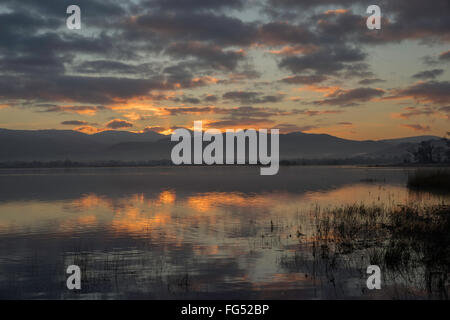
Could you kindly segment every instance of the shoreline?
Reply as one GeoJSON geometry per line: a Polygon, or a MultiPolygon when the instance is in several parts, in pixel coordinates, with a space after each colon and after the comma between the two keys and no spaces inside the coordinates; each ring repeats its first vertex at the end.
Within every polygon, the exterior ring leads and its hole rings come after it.
{"type": "MultiPolygon", "coordinates": [[[[231,166],[248,167],[263,166],[260,164],[214,164],[210,165],[204,164],[191,164],[175,165],[169,160],[135,161],[99,161],[89,162],[65,160],[65,161],[55,160],[57,161],[14,161],[0,162],[0,169],[24,169],[28,168],[32,169],[71,168],[116,168],[139,167],[216,167],[231,166]]],[[[450,163],[368,163],[354,162],[347,160],[281,160],[279,164],[280,167],[301,166],[305,167],[312,166],[351,166],[373,168],[450,168],[450,163]]]]}

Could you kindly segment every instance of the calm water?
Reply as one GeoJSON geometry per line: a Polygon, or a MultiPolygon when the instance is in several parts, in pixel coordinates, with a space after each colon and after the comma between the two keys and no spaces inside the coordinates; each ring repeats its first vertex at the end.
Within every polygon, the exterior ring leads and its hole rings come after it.
{"type": "MultiPolygon", "coordinates": [[[[282,167],[277,177],[259,176],[259,168],[237,167],[180,167],[174,168],[54,169],[43,170],[23,169],[0,171],[0,298],[117,298],[121,299],[136,298],[273,298],[278,299],[356,298],[398,297],[398,288],[393,284],[381,292],[365,291],[367,258],[363,250],[359,262],[337,271],[336,282],[325,281],[327,270],[321,270],[312,257],[309,239],[314,231],[313,212],[342,205],[360,203],[396,206],[400,204],[449,202],[449,198],[423,193],[410,193],[405,186],[409,169],[340,167],[282,167]],[[82,290],[75,292],[67,291],[65,269],[73,263],[82,268],[82,290]],[[290,262],[294,256],[303,258],[294,268],[290,262]]],[[[416,295],[422,296],[419,287],[416,295]]]]}

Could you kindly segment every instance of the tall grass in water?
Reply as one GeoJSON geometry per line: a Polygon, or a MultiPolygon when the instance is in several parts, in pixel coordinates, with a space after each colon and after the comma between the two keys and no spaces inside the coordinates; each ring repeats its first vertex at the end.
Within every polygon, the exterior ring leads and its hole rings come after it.
{"type": "Polygon", "coordinates": [[[359,205],[351,205],[315,212],[315,228],[311,242],[311,258],[303,248],[291,256],[282,258],[281,265],[293,272],[306,272],[323,286],[334,291],[334,296],[338,298],[348,296],[350,286],[355,286],[349,279],[361,278],[355,283],[358,288],[368,294],[377,294],[377,292],[368,292],[364,285],[368,275],[364,273],[369,264],[376,264],[382,269],[383,289],[378,292],[386,298],[417,298],[448,299],[450,291],[450,205],[425,206],[413,204],[406,206],[390,207],[359,205]]]}

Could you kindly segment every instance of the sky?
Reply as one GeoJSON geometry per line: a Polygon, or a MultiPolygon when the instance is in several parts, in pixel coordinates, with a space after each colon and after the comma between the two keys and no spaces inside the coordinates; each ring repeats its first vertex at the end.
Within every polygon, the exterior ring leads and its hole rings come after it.
{"type": "Polygon", "coordinates": [[[232,129],[241,128],[278,128],[282,132],[325,133],[353,140],[382,139],[421,135],[446,136],[450,130],[450,3],[446,0],[425,1],[419,0],[364,1],[346,0],[117,0],[105,1],[99,0],[2,0],[0,10],[0,128],[32,130],[41,129],[58,129],[75,130],[91,134],[105,130],[150,131],[169,134],[179,127],[192,128],[194,120],[202,120],[204,128],[232,129]],[[74,4],[81,8],[81,30],[71,30],[66,27],[67,7],[74,4]],[[369,30],[366,25],[368,6],[374,4],[381,8],[381,30],[369,30]]]}

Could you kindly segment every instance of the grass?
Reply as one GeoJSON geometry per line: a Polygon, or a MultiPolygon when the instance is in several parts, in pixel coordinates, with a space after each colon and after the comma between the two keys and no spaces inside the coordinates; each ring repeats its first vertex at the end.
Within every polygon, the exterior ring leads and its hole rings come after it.
{"type": "Polygon", "coordinates": [[[450,288],[449,284],[450,266],[450,206],[446,205],[424,206],[412,205],[393,208],[385,208],[377,206],[354,205],[334,209],[317,217],[314,243],[312,248],[320,248],[321,253],[318,257],[328,265],[326,269],[339,269],[335,261],[349,263],[349,259],[353,259],[360,254],[369,255],[369,262],[380,266],[386,273],[385,277],[395,282],[401,277],[407,285],[412,283],[425,291],[427,296],[433,298],[448,299],[450,288]]]}

